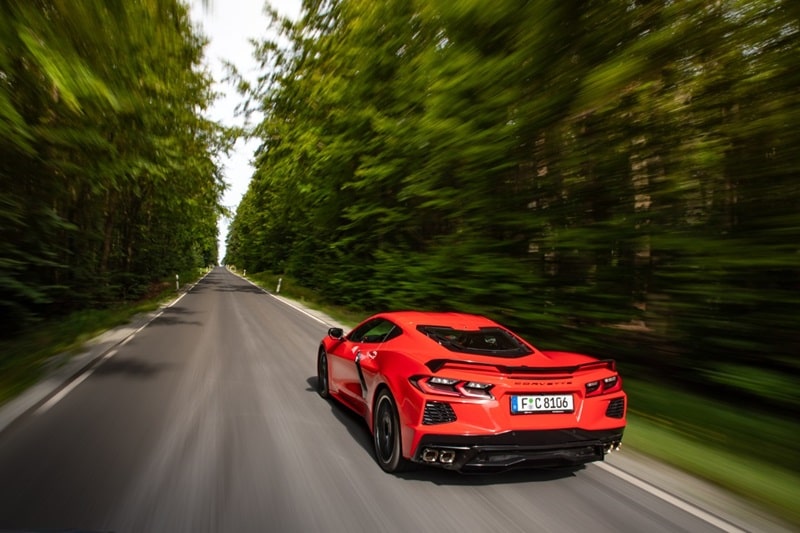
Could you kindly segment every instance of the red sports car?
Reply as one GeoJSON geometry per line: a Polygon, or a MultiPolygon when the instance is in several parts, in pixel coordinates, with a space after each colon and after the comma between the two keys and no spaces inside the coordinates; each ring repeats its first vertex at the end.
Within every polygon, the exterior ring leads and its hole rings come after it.
{"type": "Polygon", "coordinates": [[[365,418],[372,433],[377,461],[386,472],[396,472],[414,462],[464,472],[495,472],[514,468],[573,466],[603,459],[605,454],[619,447],[626,422],[626,398],[614,361],[597,359],[577,353],[540,351],[509,330],[485,317],[460,313],[390,312],[371,316],[346,335],[341,328],[331,328],[318,349],[318,393],[324,398],[332,397],[365,418]]]}

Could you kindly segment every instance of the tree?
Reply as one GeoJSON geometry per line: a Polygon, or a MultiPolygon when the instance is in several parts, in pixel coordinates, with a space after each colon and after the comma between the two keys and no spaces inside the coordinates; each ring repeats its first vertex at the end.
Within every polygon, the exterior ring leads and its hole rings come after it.
{"type": "Polygon", "coordinates": [[[200,68],[204,40],[191,28],[186,6],[173,0],[150,0],[110,5],[94,0],[70,3],[39,0],[32,2],[6,2],[2,7],[0,62],[0,132],[2,143],[0,214],[3,220],[0,262],[0,300],[11,329],[23,326],[28,319],[138,296],[148,284],[174,272],[216,261],[216,217],[222,212],[218,202],[224,186],[211,154],[228,146],[228,133],[199,115],[212,99],[209,75],[200,68]]]}
{"type": "Polygon", "coordinates": [[[270,74],[249,95],[266,117],[254,131],[263,141],[248,199],[237,215],[230,241],[251,266],[290,274],[335,302],[376,309],[418,307],[479,311],[526,332],[543,343],[619,356],[633,365],[700,386],[732,387],[766,401],[781,401],[768,384],[798,373],[797,297],[800,214],[795,175],[800,165],[795,119],[798,112],[796,58],[800,33],[796,5],[782,0],[703,2],[481,2],[477,0],[375,3],[358,0],[306,1],[300,22],[274,20],[289,47],[266,41],[256,51],[270,74]]]}

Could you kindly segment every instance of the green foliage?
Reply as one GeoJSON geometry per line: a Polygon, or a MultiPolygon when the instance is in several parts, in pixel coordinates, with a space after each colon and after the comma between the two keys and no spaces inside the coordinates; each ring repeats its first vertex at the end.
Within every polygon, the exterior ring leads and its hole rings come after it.
{"type": "Polygon", "coordinates": [[[248,88],[249,106],[265,113],[253,133],[263,140],[255,176],[232,225],[226,261],[249,269],[285,273],[336,303],[370,309],[418,307],[478,311],[523,330],[538,344],[613,356],[652,373],[735,399],[740,394],[764,407],[800,412],[795,396],[767,391],[787,383],[771,378],[780,373],[797,379],[800,332],[800,190],[797,185],[800,154],[797,54],[800,37],[796,6],[785,0],[702,2],[543,1],[527,2],[320,0],[306,3],[300,21],[274,20],[284,41],[259,43],[257,55],[269,69],[262,85],[248,88]]]}
{"type": "Polygon", "coordinates": [[[204,42],[191,27],[186,6],[175,0],[147,0],[110,4],[97,0],[84,0],[68,3],[40,0],[4,2],[0,10],[0,265],[0,308],[8,334],[39,318],[140,296],[150,282],[181,271],[216,262],[217,220],[223,183],[211,155],[229,145],[228,133],[198,115],[212,100],[210,76],[200,68],[204,42]]]}

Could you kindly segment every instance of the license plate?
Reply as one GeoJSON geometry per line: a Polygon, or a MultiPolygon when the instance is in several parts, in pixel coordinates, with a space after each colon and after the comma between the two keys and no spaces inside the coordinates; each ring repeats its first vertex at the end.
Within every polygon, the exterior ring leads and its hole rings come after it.
{"type": "Polygon", "coordinates": [[[511,410],[512,414],[532,413],[568,413],[574,411],[573,396],[570,394],[562,394],[558,395],[517,395],[511,396],[511,410]]]}

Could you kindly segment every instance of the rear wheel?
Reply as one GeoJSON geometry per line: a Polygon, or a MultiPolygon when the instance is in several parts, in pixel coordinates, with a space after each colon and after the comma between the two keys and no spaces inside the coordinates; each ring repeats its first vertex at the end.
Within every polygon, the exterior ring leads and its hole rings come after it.
{"type": "Polygon", "coordinates": [[[398,472],[407,469],[409,462],[402,456],[401,436],[399,418],[394,400],[388,390],[384,389],[378,393],[373,412],[373,425],[374,445],[377,462],[384,471],[391,473],[398,472]]]}
{"type": "Polygon", "coordinates": [[[318,353],[317,364],[317,390],[319,395],[323,398],[330,398],[329,384],[327,355],[324,349],[320,349],[318,353]]]}

